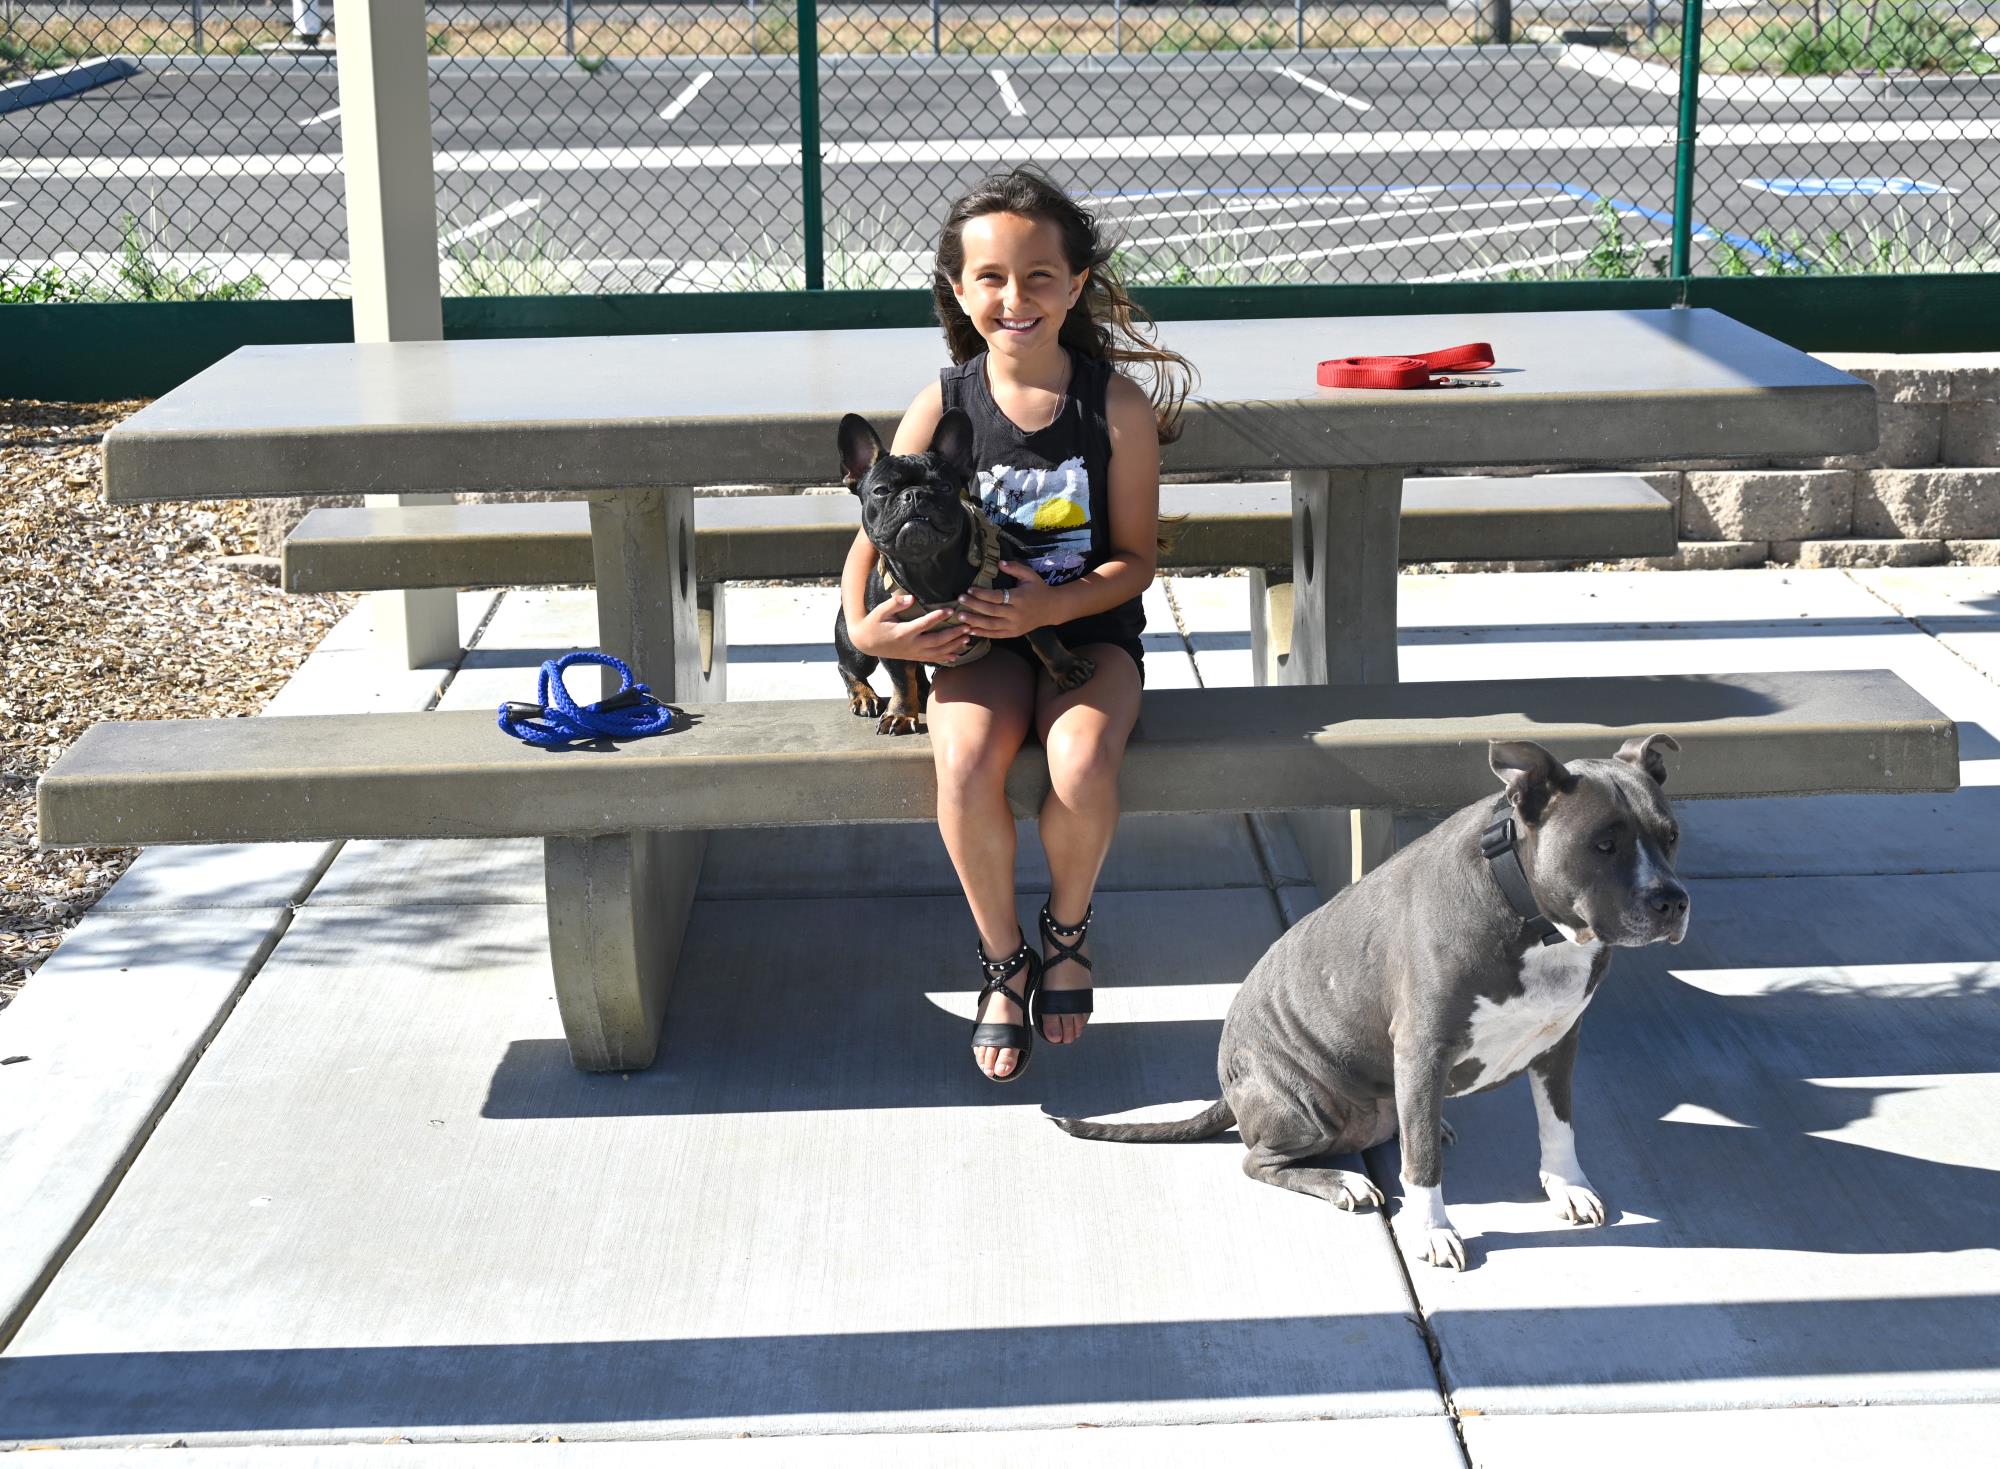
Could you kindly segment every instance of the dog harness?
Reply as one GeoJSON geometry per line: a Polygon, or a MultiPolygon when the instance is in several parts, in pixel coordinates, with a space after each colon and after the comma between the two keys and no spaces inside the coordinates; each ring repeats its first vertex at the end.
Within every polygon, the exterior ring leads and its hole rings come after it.
{"type": "Polygon", "coordinates": [[[1477,342],[1412,356],[1366,356],[1329,359],[1317,363],[1317,382],[1322,387],[1397,389],[1458,386],[1495,386],[1491,380],[1454,380],[1432,376],[1482,370],[1494,366],[1495,358],[1490,344],[1484,342],[1477,342]]]}
{"type": "MultiPolygon", "coordinates": [[[[973,534],[968,537],[966,552],[968,562],[976,571],[970,586],[991,590],[996,584],[1003,549],[1000,528],[973,500],[963,498],[961,502],[973,522],[973,534]]],[[[898,615],[898,620],[909,621],[941,608],[951,612],[944,625],[952,625],[960,620],[956,602],[931,603],[918,600],[912,607],[898,615]]],[[[988,638],[975,637],[958,657],[940,666],[954,667],[966,665],[985,656],[992,646],[988,638]]],[[[887,594],[894,596],[908,591],[897,579],[886,556],[877,556],[880,575],[887,594]]]]}
{"type": "Polygon", "coordinates": [[[1488,860],[1491,873],[1510,905],[1526,924],[1526,937],[1545,947],[1564,941],[1564,935],[1552,920],[1543,915],[1528,883],[1518,848],[1518,836],[1512,815],[1504,811],[1481,832],[1480,853],[1488,860]]]}

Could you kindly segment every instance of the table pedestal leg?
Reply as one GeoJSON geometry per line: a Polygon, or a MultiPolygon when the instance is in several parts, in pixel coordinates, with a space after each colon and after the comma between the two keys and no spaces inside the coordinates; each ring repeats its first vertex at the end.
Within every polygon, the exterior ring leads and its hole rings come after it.
{"type": "MultiPolygon", "coordinates": [[[[681,830],[645,830],[597,838],[548,838],[545,849],[551,955],[559,1008],[575,1065],[584,1070],[638,1069],[653,1061],[701,866],[707,833],[681,830]]],[[[625,660],[665,703],[695,702],[720,693],[707,685],[695,572],[691,489],[675,488],[590,497],[601,648],[625,660]]],[[[609,674],[605,692],[616,688],[616,675],[609,674]]]]}
{"type": "MultiPolygon", "coordinates": [[[[700,701],[703,669],[696,576],[692,490],[686,486],[635,492],[592,495],[590,502],[600,646],[627,662],[664,702],[700,701]]],[[[609,675],[605,691],[616,689],[615,675],[609,675]]]]}
{"type": "MultiPolygon", "coordinates": [[[[373,593],[377,637],[384,650],[408,668],[449,667],[457,661],[460,651],[456,588],[421,588],[373,593]]],[[[363,495],[365,506],[451,505],[455,500],[451,494],[363,495]]]]}
{"type": "MultiPolygon", "coordinates": [[[[1345,471],[1310,470],[1293,472],[1293,572],[1289,585],[1252,573],[1253,672],[1260,683],[1368,683],[1397,681],[1396,600],[1402,473],[1394,468],[1345,471]]],[[[1292,812],[1289,821],[1323,901],[1385,860],[1394,850],[1392,811],[1292,812]]]]}
{"type": "Polygon", "coordinates": [[[653,1062],[701,865],[705,832],[643,831],[602,837],[545,839],[545,868],[551,959],[559,1010],[574,1066],[585,1071],[638,1070],[653,1062]]]}

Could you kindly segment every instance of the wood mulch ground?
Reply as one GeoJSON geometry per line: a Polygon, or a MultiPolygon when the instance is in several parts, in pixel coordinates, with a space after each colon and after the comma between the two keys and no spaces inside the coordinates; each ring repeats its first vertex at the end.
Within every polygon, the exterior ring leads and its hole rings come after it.
{"type": "Polygon", "coordinates": [[[291,596],[222,559],[258,550],[254,504],[243,500],[113,507],[102,498],[101,435],[142,402],[72,404],[0,399],[0,1008],[137,855],[130,849],[38,851],[35,842],[35,790],[43,770],[95,720],[248,716],[260,710],[355,599],[347,595],[291,596]]]}

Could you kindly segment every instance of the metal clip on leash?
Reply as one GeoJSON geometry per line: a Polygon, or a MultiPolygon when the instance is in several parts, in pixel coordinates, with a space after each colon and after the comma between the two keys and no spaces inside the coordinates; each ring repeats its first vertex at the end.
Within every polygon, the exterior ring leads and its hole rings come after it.
{"type": "Polygon", "coordinates": [[[1463,373],[1493,367],[1495,360],[1490,343],[1479,342],[1412,356],[1370,356],[1329,359],[1317,364],[1316,380],[1321,387],[1400,389],[1427,387],[1499,386],[1498,380],[1434,377],[1437,373],[1463,373]]]}
{"type": "Polygon", "coordinates": [[[603,739],[619,740],[643,738],[668,732],[675,726],[675,711],[661,703],[645,684],[636,682],[628,665],[613,655],[592,651],[576,651],[542,663],[538,683],[538,703],[511,701],[498,707],[498,727],[507,734],[539,748],[558,750],[603,739]],[[578,706],[564,685],[563,672],[579,663],[614,668],[621,679],[618,692],[596,703],[578,706]]]}

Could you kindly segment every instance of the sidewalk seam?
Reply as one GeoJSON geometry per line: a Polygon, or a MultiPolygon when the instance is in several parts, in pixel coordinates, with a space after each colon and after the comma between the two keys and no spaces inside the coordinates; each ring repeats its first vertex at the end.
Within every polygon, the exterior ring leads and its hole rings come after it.
{"type": "Polygon", "coordinates": [[[1976,663],[1951,645],[1943,642],[1939,633],[1927,624],[1923,616],[1906,612],[1876,588],[1854,577],[1854,568],[1842,568],[1843,573],[1851,583],[1893,611],[1898,619],[1924,635],[1946,652],[1990,683],[2000,684],[2000,676],[1976,663]]]}
{"type": "MultiPolygon", "coordinates": [[[[0,1319],[0,1351],[4,1351],[28,1320],[58,1274],[108,1206],[195,1069],[249,989],[257,979],[296,918],[346,845],[345,841],[329,842],[330,852],[293,899],[282,905],[282,913],[246,962],[243,976],[162,1090],[148,1114],[109,1171],[87,1207],[79,1215],[46,1266],[12,1312],[0,1319]]],[[[473,643],[486,627],[505,595],[496,594],[466,646],[462,648],[424,707],[432,711],[462,667],[473,643]]]]}
{"type": "Polygon", "coordinates": [[[98,1191],[73,1223],[44,1268],[12,1312],[0,1319],[0,1352],[4,1352],[34,1312],[51,1285],[108,1206],[187,1081],[270,958],[296,915],[297,905],[289,903],[246,962],[242,979],[215,1013],[209,1025],[190,1048],[188,1056],[162,1090],[148,1114],[100,1184],[98,1191]]]}
{"type": "MultiPolygon", "coordinates": [[[[1415,1287],[1410,1264],[1396,1235],[1386,1203],[1378,1212],[1383,1227],[1388,1234],[1391,1252],[1397,1263],[1414,1313],[1406,1317],[1419,1333],[1432,1368],[1437,1391],[1466,1469],[1474,1469],[1464,1435],[1462,1419],[1454,1401],[1443,1367],[1443,1345],[1431,1328],[1420,1296],[1415,1287]]],[[[1380,1150],[1372,1149],[1362,1155],[1363,1163],[1373,1177],[1376,1171],[1372,1165],[1374,1155],[1380,1150]]]]}

